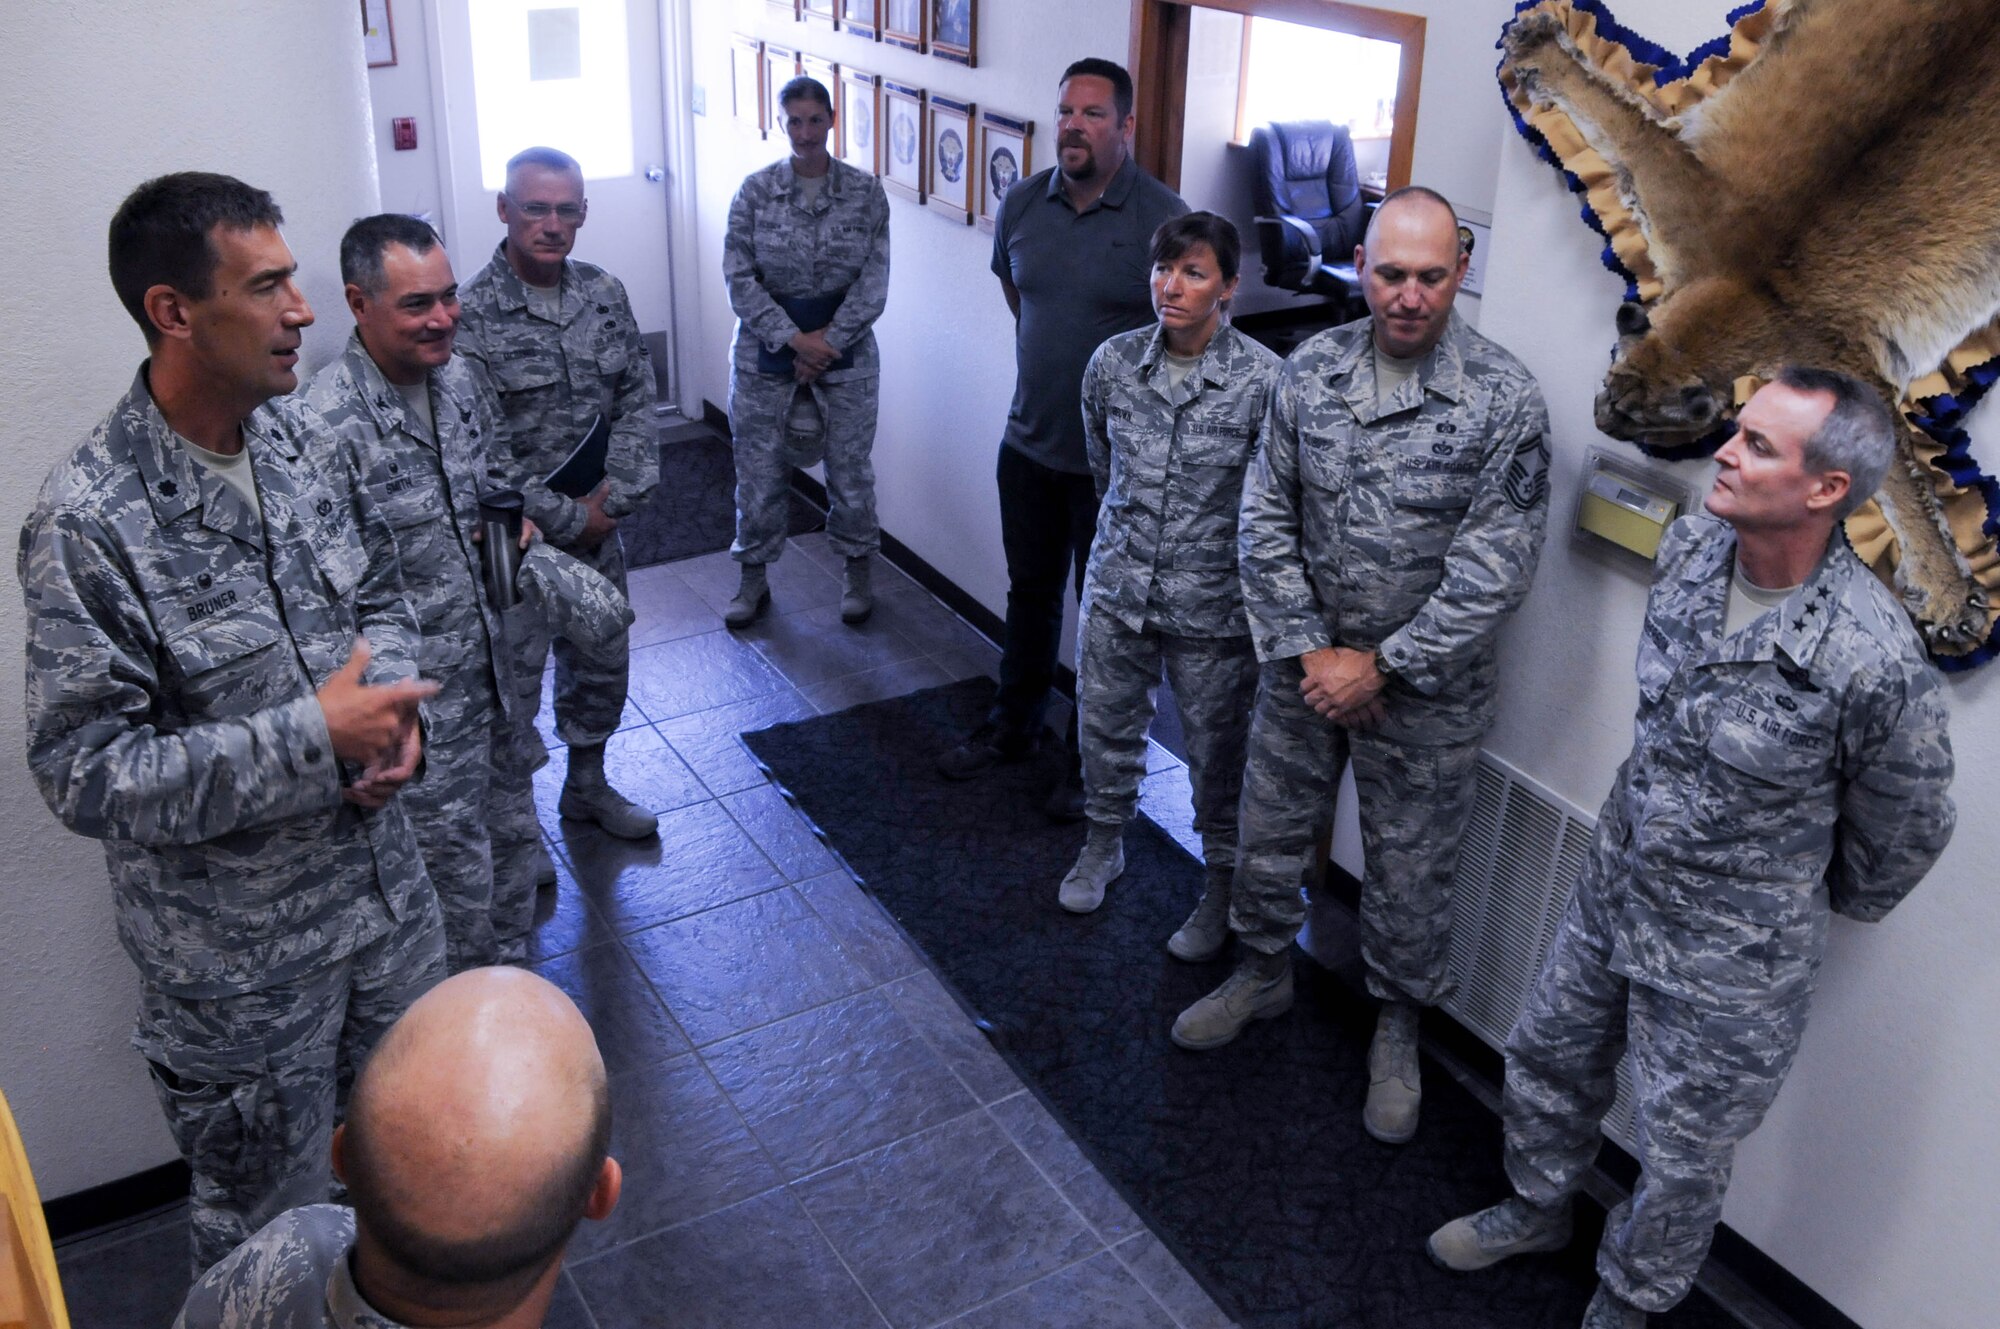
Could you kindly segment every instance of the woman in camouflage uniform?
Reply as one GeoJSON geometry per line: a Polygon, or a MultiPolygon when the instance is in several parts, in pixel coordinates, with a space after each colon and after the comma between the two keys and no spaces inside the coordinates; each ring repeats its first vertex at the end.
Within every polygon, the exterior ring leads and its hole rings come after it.
{"type": "Polygon", "coordinates": [[[816,80],[803,76],[786,83],[779,95],[792,154],[747,176],[729,206],[723,270],[738,327],[732,355],[730,409],[737,480],[737,524],[731,555],[741,566],[741,586],[723,616],[730,629],[747,627],[763,614],[771,601],[765,566],[779,558],[785,538],[791,469],[824,460],[828,500],[827,542],[845,561],[841,616],[848,624],[863,622],[872,610],[871,559],[879,545],[871,455],[877,418],[880,357],[872,327],[886,303],[889,268],[889,211],[881,181],[831,155],[827,143],[835,121],[828,90],[816,80]]]}
{"type": "Polygon", "coordinates": [[[1168,947],[1180,959],[1202,959],[1214,954],[1225,937],[1230,883],[1236,859],[1236,811],[1257,669],[1238,581],[1237,519],[1244,474],[1256,448],[1279,358],[1228,325],[1223,315],[1239,281],[1240,239],[1229,220],[1197,211],[1165,222],[1153,236],[1151,286],[1158,325],[1113,337],[1096,350],[1084,374],[1082,396],[1087,453],[1102,502],[1086,577],[1080,632],[1078,702],[1089,839],[1060,887],[1060,903],[1074,913],[1101,905],[1105,887],[1123,872],[1122,828],[1135,810],[1156,686],[1164,669],[1183,718],[1195,808],[1208,874],[1202,902],[1168,947]]]}

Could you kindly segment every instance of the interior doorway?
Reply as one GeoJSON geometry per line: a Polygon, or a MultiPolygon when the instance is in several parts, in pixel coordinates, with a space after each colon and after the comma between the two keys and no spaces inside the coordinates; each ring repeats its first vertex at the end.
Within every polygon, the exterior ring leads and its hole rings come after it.
{"type": "Polygon", "coordinates": [[[440,0],[433,6],[441,127],[439,148],[444,227],[464,277],[485,263],[505,234],[494,207],[508,157],[523,147],[541,143],[568,152],[582,163],[590,210],[573,255],[604,268],[624,282],[641,332],[651,349],[663,405],[679,397],[674,325],[672,220],[686,171],[669,172],[670,149],[687,128],[672,124],[669,87],[679,83],[663,54],[675,46],[660,0],[440,0]]]}
{"type": "Polygon", "coordinates": [[[1194,10],[1218,11],[1242,16],[1272,18],[1397,44],[1400,54],[1386,167],[1385,189],[1393,190],[1410,182],[1416,128],[1426,20],[1419,16],[1331,0],[1133,0],[1129,64],[1134,77],[1138,123],[1135,156],[1142,167],[1173,188],[1180,189],[1194,10]]]}

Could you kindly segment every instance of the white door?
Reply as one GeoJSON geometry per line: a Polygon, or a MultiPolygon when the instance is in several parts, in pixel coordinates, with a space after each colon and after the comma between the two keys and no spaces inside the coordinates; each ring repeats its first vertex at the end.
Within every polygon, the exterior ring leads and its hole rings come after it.
{"type": "Polygon", "coordinates": [[[654,0],[436,0],[444,120],[442,173],[447,176],[445,238],[462,281],[486,263],[505,233],[494,206],[508,158],[529,145],[553,146],[577,158],[584,168],[589,213],[572,256],[608,270],[625,283],[642,334],[659,334],[654,362],[663,390],[673,357],[660,8],[654,0]]]}

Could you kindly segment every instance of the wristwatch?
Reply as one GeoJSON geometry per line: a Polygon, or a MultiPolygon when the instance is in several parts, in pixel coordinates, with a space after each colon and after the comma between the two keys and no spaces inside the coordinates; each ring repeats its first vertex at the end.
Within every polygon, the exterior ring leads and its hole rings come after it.
{"type": "Polygon", "coordinates": [[[1373,664],[1380,675],[1386,680],[1394,678],[1396,673],[1395,668],[1378,647],[1373,651],[1373,664]]]}

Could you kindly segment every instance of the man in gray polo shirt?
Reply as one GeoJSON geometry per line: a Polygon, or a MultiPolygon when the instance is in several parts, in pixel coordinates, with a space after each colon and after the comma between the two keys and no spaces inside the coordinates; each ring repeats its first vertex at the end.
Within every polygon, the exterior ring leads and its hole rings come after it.
{"type": "MultiPolygon", "coordinates": [[[[1160,223],[1189,210],[1175,193],[1139,169],[1130,154],[1134,96],[1128,71],[1108,59],[1086,58],[1069,65],[1060,84],[1057,117],[1058,166],[1021,180],[1006,192],[996,227],[992,266],[1016,323],[1017,382],[996,470],[1009,589],[999,688],[985,721],[962,744],[939,756],[939,771],[952,779],[972,779],[999,763],[1020,760],[1034,751],[1059,648],[1065,582],[1073,581],[1079,596],[1098,506],[1084,445],[1080,396],[1083,371],[1093,351],[1109,337],[1152,323],[1148,255],[1151,236],[1160,223]]],[[[1081,818],[1083,797],[1074,721],[1065,773],[1048,801],[1050,814],[1066,821],[1081,818]]]]}

